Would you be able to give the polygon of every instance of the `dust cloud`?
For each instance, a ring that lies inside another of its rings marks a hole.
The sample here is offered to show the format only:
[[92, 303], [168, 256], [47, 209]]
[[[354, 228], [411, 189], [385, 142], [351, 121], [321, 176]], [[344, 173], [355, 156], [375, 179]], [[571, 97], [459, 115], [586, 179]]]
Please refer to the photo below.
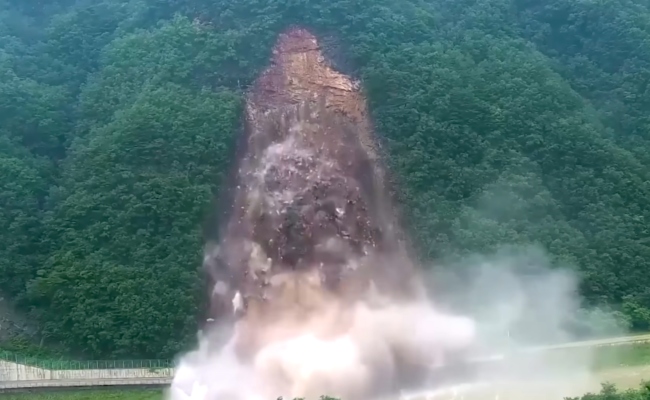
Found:
[[[442, 303], [438, 308], [432, 300], [423, 299], [403, 301], [382, 297], [372, 289], [350, 306], [333, 300], [309, 318], [298, 320], [289, 314], [255, 332], [265, 342], [247, 362], [237, 355], [247, 324], [240, 319], [226, 335], [218, 329], [204, 337], [198, 350], [183, 358], [171, 392], [171, 399], [218, 399], [319, 398], [324, 394], [342, 399], [399, 398], [413, 400], [426, 398], [517, 399], [524, 396], [542, 399], [560, 399], [598, 389], [599, 382], [590, 369], [591, 351], [535, 351], [534, 345], [560, 343], [576, 339], [567, 328], [579, 307], [575, 276], [563, 269], [557, 270], [548, 268], [543, 252], [534, 248], [516, 255], [509, 252], [474, 258], [465, 266], [476, 273], [474, 278], [468, 279], [456, 307], [465, 311], [465, 316], [453, 315]], [[528, 273], [517, 272], [522, 265], [530, 268]], [[222, 348], [224, 336], [230, 337]], [[539, 264], [531, 266], [537, 256]]]
[[448, 291], [457, 297], [452, 307], [432, 300], [420, 268], [411, 256], [392, 204], [378, 146], [372, 138], [365, 102], [356, 82], [334, 70], [326, 61], [313, 34], [297, 27], [281, 35], [275, 47], [270, 67], [262, 74], [247, 97], [245, 125], [219, 234], [206, 244], [204, 266], [210, 277], [210, 318], [196, 350], [182, 357], [167, 397], [171, 400], [189, 400], [299, 398], [313, 399], [325, 395], [350, 400], [362, 400], [416, 393], [418, 388], [449, 386], [458, 382], [551, 377], [555, 366], [552, 361], [536, 356], [499, 357], [542, 339], [561, 341], [569, 340], [563, 323], [576, 309], [575, 279], [567, 272], [550, 270], [539, 252], [525, 262], [535, 274], [522, 276], [522, 257], [498, 255], [468, 260], [473, 278], [449, 283]]

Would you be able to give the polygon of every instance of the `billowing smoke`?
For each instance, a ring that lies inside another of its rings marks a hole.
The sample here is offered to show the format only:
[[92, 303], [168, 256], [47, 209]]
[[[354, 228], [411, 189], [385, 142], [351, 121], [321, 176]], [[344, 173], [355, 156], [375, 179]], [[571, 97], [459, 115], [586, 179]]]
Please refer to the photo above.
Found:
[[[197, 350], [183, 357], [170, 392], [171, 400], [260, 399], [332, 396], [350, 400], [363, 400], [409, 387], [460, 361], [478, 345], [475, 319], [446, 313], [429, 301], [422, 279], [405, 246], [387, 194], [386, 181], [368, 119], [365, 101], [353, 80], [333, 70], [325, 60], [314, 37], [303, 29], [294, 29], [280, 36], [270, 68], [260, 77], [247, 97], [245, 128], [227, 214], [217, 241], [206, 244], [204, 265], [211, 278], [211, 320]], [[493, 285], [507, 285], [507, 272]], [[527, 308], [519, 298], [511, 307]], [[569, 283], [557, 281], [560, 292]], [[481, 315], [495, 322], [496, 316]]]

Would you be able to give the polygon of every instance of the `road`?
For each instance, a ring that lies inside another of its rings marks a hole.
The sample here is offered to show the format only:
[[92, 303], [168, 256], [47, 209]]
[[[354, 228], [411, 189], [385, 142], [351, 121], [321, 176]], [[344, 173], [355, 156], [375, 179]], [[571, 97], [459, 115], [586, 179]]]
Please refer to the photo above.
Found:
[[645, 343], [650, 342], [650, 334], [644, 334], [642, 335], [635, 335], [612, 338], [589, 340], [560, 344], [543, 346], [531, 348], [531, 350], [546, 350], [581, 347], [596, 347], [614, 345], [625, 345], [635, 343]]
[[[60, 380], [54, 379], [48, 380], [30, 381], [22, 380], [0, 382], [0, 391], [23, 389], [43, 389], [85, 387], [104, 387], [109, 386], [118, 387], [155, 386], [165, 386], [171, 384], [171, 378], [142, 378], [135, 377], [126, 379], [92, 379]], [[604, 339], [591, 340], [544, 346], [529, 348], [523, 351], [540, 351], [557, 349], [587, 347], [592, 346], [594, 347], [616, 345], [627, 345], [637, 343], [645, 343], [650, 342], [650, 334], [638, 335]], [[621, 375], [626, 377], [626, 386], [632, 386], [645, 378], [650, 378], [650, 368], [646, 367], [642, 367], [628, 373], [618, 372], [606, 373], [602, 378]], [[497, 355], [490, 357], [483, 357], [475, 361], [487, 361], [505, 358], [505, 355]]]
[[[650, 334], [645, 334], [641, 335], [634, 335], [611, 338], [587, 340], [549, 345], [536, 346], [525, 348], [517, 348], [512, 350], [514, 354], [529, 353], [553, 350], [568, 349], [590, 347], [601, 347], [608, 346], [627, 345], [645, 343], [650, 343]], [[475, 357], [470, 360], [473, 362], [487, 362], [505, 359], [508, 355], [503, 353], [493, 354], [487, 356], [483, 356]]]
[[166, 386], [171, 384], [171, 378], [131, 378], [127, 379], [85, 379], [71, 380], [67, 379], [63, 380], [32, 380], [6, 381], [0, 382], [0, 392], [5, 391], [10, 391], [20, 389], [42, 389], [96, 387], [145, 387]]

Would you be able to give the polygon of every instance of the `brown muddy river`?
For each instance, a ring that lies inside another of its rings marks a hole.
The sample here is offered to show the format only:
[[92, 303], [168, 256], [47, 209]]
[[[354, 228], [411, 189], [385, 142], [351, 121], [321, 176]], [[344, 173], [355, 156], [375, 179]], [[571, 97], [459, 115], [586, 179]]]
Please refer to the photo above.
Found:
[[445, 388], [401, 395], [400, 400], [522, 400], [561, 400], [567, 397], [578, 397], [589, 392], [600, 392], [602, 382], [614, 383], [621, 390], [636, 388], [645, 380], [650, 379], [650, 366], [646, 366], [622, 367], [599, 372], [567, 374], [563, 377], [556, 376], [543, 379], [532, 378], [507, 381], [492, 380], [480, 383], [461, 384]]

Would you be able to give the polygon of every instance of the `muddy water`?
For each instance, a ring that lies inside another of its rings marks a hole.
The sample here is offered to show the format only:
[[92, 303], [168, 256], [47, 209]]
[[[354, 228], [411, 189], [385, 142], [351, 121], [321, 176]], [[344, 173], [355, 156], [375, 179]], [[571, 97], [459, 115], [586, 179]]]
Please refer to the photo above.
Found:
[[[637, 388], [643, 381], [650, 380], [650, 365], [622, 367], [599, 372], [596, 376], [596, 382], [609, 382], [617, 385], [618, 388], [623, 389]], [[599, 385], [595, 385], [598, 387], [593, 390], [598, 390]]]
[[636, 388], [645, 380], [650, 379], [650, 366], [638, 366], [636, 367], [623, 367], [592, 373], [568, 374], [561, 378], [557, 376], [549, 379], [529, 379], [513, 381], [495, 381], [466, 384], [461, 384], [431, 391], [424, 390], [419, 392], [401, 395], [400, 400], [540, 400], [561, 400], [567, 397], [578, 397], [589, 392], [599, 392], [603, 383], [607, 382], [615, 384], [621, 390]]

